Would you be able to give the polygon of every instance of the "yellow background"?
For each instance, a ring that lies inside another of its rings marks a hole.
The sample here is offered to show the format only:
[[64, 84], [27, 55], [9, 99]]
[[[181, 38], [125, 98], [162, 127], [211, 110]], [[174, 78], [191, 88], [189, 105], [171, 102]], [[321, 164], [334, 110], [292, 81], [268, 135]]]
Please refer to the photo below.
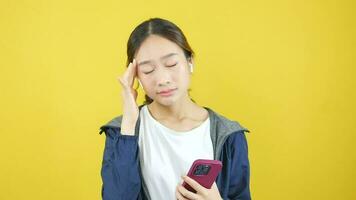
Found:
[[[0, 0], [0, 47], [1, 131], [0, 199], [14, 200], [23, 199], [50, 200], [69, 199], [100, 199], [101, 185], [100, 172], [105, 136], [98, 134], [100, 126], [121, 113], [121, 101], [120, 86], [116, 78], [123, 73], [126, 56], [126, 42], [133, 28], [150, 17], [161, 17], [173, 21], [183, 30], [197, 55], [192, 82], [192, 98], [200, 105], [207, 106], [228, 117], [238, 121], [252, 132], [247, 135], [251, 168], [251, 191], [253, 199], [263, 200], [356, 199], [355, 186], [356, 159], [355, 142], [356, 137], [355, 108], [355, 1], [338, 0], [330, 1], [287, 1], [283, 0], [215, 1], [75, 1], [71, 0], [45, 1], [20, 1]], [[140, 91], [139, 104], [144, 100]]]

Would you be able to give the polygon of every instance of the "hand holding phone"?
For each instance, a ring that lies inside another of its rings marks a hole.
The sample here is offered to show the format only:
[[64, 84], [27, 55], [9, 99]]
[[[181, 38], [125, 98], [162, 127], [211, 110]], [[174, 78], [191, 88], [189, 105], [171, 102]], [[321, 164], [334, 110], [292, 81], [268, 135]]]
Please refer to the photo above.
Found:
[[[202, 186], [208, 189], [210, 189], [216, 178], [221, 170], [222, 166], [222, 162], [218, 160], [200, 159], [196, 159], [193, 163], [187, 175], [189, 177], [193, 179], [197, 182]], [[194, 193], [196, 193], [196, 191], [189, 185], [185, 182], [181, 184], [188, 190]]]

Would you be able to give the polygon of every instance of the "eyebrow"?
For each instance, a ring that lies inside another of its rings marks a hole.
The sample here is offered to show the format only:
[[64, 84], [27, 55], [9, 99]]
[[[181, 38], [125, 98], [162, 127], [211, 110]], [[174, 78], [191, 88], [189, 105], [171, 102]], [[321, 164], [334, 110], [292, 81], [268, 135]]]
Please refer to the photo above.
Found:
[[[170, 53], [166, 55], [161, 57], [160, 60], [162, 60], [169, 57], [175, 55], [179, 55], [176, 53]], [[138, 66], [152, 62], [150, 61], [152, 60], [148, 60], [140, 62], [137, 66]]]

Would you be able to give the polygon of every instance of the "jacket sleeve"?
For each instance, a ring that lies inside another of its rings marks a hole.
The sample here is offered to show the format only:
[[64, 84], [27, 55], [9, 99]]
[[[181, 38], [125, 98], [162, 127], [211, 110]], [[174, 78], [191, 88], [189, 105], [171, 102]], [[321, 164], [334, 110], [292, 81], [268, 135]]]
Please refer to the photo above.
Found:
[[101, 172], [102, 183], [101, 194], [103, 200], [136, 200], [142, 198], [141, 189], [141, 179], [139, 171], [140, 170], [139, 165], [138, 136], [121, 135], [120, 128], [116, 129], [110, 128], [106, 128], [100, 132], [105, 131], [106, 138], [105, 141], [105, 146], [103, 156]]
[[248, 156], [248, 146], [245, 134], [243, 131], [241, 131], [234, 134], [230, 137], [228, 139], [231, 146], [230, 157], [231, 161], [230, 164], [231, 174], [230, 178], [229, 187], [228, 198], [232, 200], [251, 200], [250, 189], [250, 168]]

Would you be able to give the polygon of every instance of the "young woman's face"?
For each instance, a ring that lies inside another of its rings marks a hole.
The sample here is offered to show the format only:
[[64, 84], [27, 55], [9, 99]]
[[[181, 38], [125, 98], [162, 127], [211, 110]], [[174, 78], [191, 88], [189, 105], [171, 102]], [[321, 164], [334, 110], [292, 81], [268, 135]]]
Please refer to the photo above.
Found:
[[[135, 58], [138, 64], [137, 69], [137, 74], [145, 92], [150, 98], [159, 103], [167, 106], [172, 104], [187, 96], [190, 83], [190, 72], [189, 63], [184, 54], [183, 50], [173, 42], [157, 35], [151, 35], [142, 43], [136, 54]], [[168, 90], [173, 90], [168, 93], [159, 93]]]

